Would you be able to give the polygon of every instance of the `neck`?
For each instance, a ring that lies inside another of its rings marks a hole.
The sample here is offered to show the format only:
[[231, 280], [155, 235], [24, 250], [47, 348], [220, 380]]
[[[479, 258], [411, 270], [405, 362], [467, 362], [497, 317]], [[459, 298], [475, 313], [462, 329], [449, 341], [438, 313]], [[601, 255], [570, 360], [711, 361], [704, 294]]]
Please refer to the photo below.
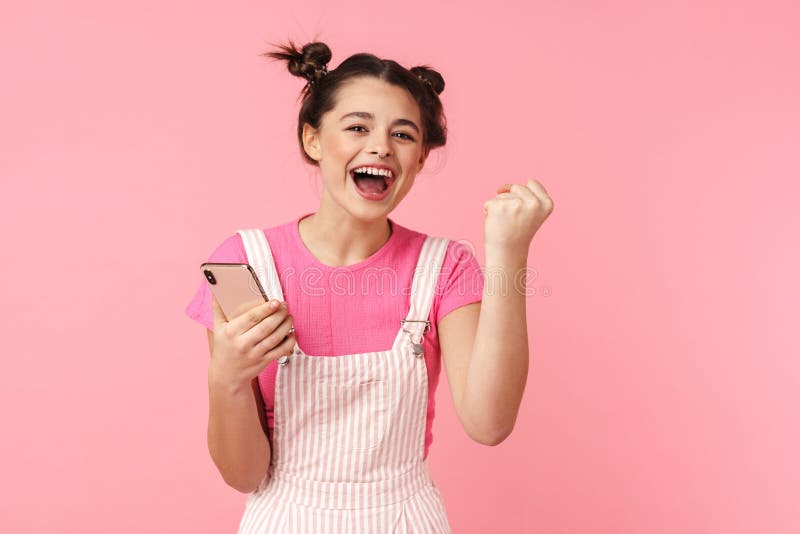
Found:
[[386, 243], [392, 232], [391, 225], [386, 216], [373, 220], [360, 220], [345, 212], [333, 213], [321, 210], [301, 220], [298, 227], [300, 235], [306, 247], [321, 263], [331, 266], [344, 266], [356, 264], [372, 255]]

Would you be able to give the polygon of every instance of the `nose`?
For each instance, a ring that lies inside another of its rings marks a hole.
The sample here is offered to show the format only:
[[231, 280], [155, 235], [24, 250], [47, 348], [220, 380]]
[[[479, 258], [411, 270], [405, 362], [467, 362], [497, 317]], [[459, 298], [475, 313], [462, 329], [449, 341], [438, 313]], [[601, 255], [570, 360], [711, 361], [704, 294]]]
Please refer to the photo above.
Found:
[[369, 153], [377, 155], [380, 160], [391, 155], [390, 146], [387, 137], [381, 133], [374, 132], [371, 137], [368, 150]]

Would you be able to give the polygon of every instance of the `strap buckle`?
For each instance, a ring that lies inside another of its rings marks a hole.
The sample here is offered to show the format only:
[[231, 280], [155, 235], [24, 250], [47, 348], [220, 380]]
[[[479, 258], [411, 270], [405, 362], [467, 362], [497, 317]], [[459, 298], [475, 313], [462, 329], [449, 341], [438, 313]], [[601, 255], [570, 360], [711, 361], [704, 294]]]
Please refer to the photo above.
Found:
[[425, 323], [425, 328], [423, 332], [423, 334], [429, 333], [431, 329], [431, 325], [430, 321], [426, 320], [411, 320], [401, 319], [401, 325], [405, 327], [405, 323], [411, 322], [418, 323]]

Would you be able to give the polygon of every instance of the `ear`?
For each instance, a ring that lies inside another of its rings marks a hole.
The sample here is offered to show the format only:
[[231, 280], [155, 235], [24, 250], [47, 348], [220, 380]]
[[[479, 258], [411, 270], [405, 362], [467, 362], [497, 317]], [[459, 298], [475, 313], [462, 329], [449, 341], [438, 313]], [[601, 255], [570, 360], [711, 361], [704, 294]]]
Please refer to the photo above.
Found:
[[424, 166], [430, 151], [430, 147], [425, 147], [419, 160], [418, 165], [418, 171], [416, 172], [420, 172]]
[[314, 160], [318, 162], [321, 157], [321, 151], [319, 139], [319, 131], [306, 122], [303, 127], [302, 136], [304, 150], [306, 154]]

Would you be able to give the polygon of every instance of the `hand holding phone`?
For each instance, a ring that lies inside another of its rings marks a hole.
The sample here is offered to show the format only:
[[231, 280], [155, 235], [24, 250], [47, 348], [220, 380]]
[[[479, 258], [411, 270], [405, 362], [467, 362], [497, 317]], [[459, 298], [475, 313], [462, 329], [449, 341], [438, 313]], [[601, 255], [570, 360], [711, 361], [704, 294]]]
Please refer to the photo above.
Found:
[[284, 302], [268, 299], [251, 266], [247, 264], [222, 264], [204, 263], [201, 267], [212, 291], [212, 309], [214, 317], [214, 341], [209, 379], [230, 385], [235, 384], [249, 388], [253, 378], [257, 377], [270, 362], [291, 353], [294, 347], [294, 335], [290, 330], [294, 322]]

